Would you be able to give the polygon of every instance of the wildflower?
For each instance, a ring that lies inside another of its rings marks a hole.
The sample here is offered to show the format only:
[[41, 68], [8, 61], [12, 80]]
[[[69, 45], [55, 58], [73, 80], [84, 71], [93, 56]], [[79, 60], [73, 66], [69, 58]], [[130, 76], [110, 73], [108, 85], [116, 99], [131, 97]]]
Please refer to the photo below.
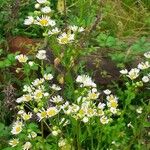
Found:
[[92, 87], [96, 87], [96, 85], [88, 75], [79, 75], [76, 80], [76, 82], [84, 84], [82, 85], [86, 87], [86, 86], [89, 87], [87, 86]]
[[144, 108], [140, 107], [136, 109], [136, 112], [139, 114], [141, 114], [143, 109]]
[[41, 60], [47, 59], [46, 58], [46, 51], [44, 50], [39, 50], [37, 54], [36, 55], [37, 58]]
[[147, 58], [150, 58], [150, 51], [145, 53], [144, 52], [144, 56]]
[[46, 0], [38, 0], [36, 1], [40, 4], [44, 4], [48, 1]]
[[110, 107], [116, 108], [118, 105], [118, 104], [117, 100], [112, 100], [107, 102], [107, 106]]
[[23, 150], [29, 150], [32, 146], [30, 142], [26, 142], [23, 146]]
[[39, 111], [41, 112], [37, 113], [38, 118], [39, 116], [39, 121], [40, 121], [45, 118], [47, 118], [47, 110], [46, 112], [44, 108], [41, 108], [43, 109]]
[[28, 138], [33, 138], [37, 137], [37, 133], [33, 131], [32, 132], [28, 134]]
[[52, 11], [50, 7], [46, 6], [42, 8], [41, 7], [41, 12], [47, 14], [51, 12]]
[[148, 76], [144, 76], [143, 78], [142, 76], [142, 81], [145, 83], [149, 82], [150, 80]]
[[47, 112], [47, 116], [50, 117], [57, 115], [59, 111], [56, 107], [51, 107], [49, 108], [48, 108], [46, 112]]
[[69, 29], [73, 31], [74, 32], [83, 32], [84, 30], [84, 28], [83, 27], [79, 27], [74, 25], [73, 26], [69, 26]]
[[44, 79], [42, 78], [38, 79], [36, 79], [32, 82], [33, 86], [37, 86], [41, 85], [44, 81]]
[[63, 102], [63, 98], [59, 95], [58, 96], [52, 97], [53, 98], [49, 100], [54, 103], [58, 103]]
[[30, 25], [34, 23], [34, 18], [32, 16], [28, 16], [27, 19], [24, 20], [24, 25]]
[[130, 70], [127, 76], [128, 77], [132, 80], [136, 79], [139, 75], [140, 70], [136, 68], [134, 68]]
[[98, 105], [98, 108], [103, 110], [106, 105], [106, 104], [100, 102]]
[[37, 100], [41, 99], [43, 96], [43, 91], [41, 90], [36, 90], [34, 93], [34, 98]]
[[107, 89], [103, 91], [106, 95], [110, 95], [111, 93], [112, 92], [108, 89]]
[[88, 117], [92, 117], [96, 115], [96, 110], [92, 108], [87, 108], [86, 113], [86, 114]]
[[57, 34], [61, 31], [56, 27], [50, 31], [49, 29], [48, 34], [48, 35], [52, 35]]
[[142, 70], [147, 69], [150, 67], [150, 65], [148, 61], [144, 62], [146, 63], [142, 62], [138, 64], [138, 68]]
[[32, 96], [29, 94], [25, 94], [27, 95], [23, 95], [24, 101], [27, 102], [32, 100]]
[[55, 21], [49, 18], [51, 17], [48, 16], [42, 16], [41, 18], [39, 17], [38, 16], [34, 23], [36, 24], [44, 27], [45, 26], [52, 26], [52, 27], [56, 25]]
[[21, 63], [23, 63], [27, 62], [28, 58], [26, 55], [22, 54], [19, 54], [21, 55], [17, 55], [15, 58]]
[[53, 90], [57, 91], [61, 90], [61, 88], [55, 84], [54, 83], [51, 87]]
[[16, 135], [20, 133], [22, 130], [23, 125], [21, 121], [18, 121], [14, 123], [12, 128], [11, 133]]
[[44, 79], [47, 80], [52, 80], [53, 79], [53, 75], [51, 74], [44, 74]]
[[128, 70], [126, 69], [122, 70], [119, 72], [124, 75], [126, 75], [128, 72]]
[[109, 120], [106, 116], [102, 116], [100, 119], [100, 122], [103, 124], [108, 124]]
[[62, 33], [58, 38], [57, 37], [59, 44], [66, 44], [71, 43], [74, 39], [74, 34], [68, 33], [64, 33], [66, 32]]
[[22, 117], [25, 121], [29, 120], [32, 116], [32, 113], [30, 112], [29, 111], [27, 115], [27, 113], [23, 113], [22, 116]]
[[91, 91], [89, 91], [88, 95], [88, 99], [93, 100], [97, 99], [99, 97], [100, 93]]
[[19, 143], [19, 139], [13, 139], [9, 141], [9, 144], [13, 147], [14, 147]]
[[112, 95], [110, 95], [105, 98], [109, 101], [117, 101], [119, 99], [117, 97], [111, 94]]

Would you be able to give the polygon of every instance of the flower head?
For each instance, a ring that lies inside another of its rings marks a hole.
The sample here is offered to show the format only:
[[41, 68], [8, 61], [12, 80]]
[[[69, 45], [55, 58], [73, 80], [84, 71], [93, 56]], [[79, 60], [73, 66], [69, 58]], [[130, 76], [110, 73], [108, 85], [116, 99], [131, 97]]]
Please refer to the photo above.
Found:
[[47, 14], [51, 12], [52, 11], [50, 7], [46, 6], [42, 8], [41, 7], [41, 12], [45, 14]]
[[14, 147], [19, 143], [19, 139], [13, 139], [9, 141], [9, 144], [13, 147]]
[[27, 62], [28, 58], [26, 55], [22, 54], [19, 54], [21, 55], [17, 55], [15, 58], [21, 63], [23, 63]]
[[46, 51], [44, 50], [39, 50], [36, 56], [37, 58], [41, 60], [46, 59]]
[[24, 20], [24, 25], [30, 25], [34, 23], [34, 18], [32, 16], [28, 16], [27, 19]]
[[132, 80], [136, 79], [139, 75], [140, 70], [136, 68], [131, 69], [128, 73], [127, 77], [128, 77]]
[[21, 121], [18, 121], [14, 123], [12, 128], [11, 133], [15, 135], [19, 134], [22, 130], [23, 125]]
[[23, 150], [29, 150], [32, 146], [33, 145], [29, 142], [26, 142], [23, 146]]
[[74, 39], [74, 34], [68, 33], [64, 33], [66, 32], [62, 33], [58, 38], [57, 37], [59, 44], [66, 44], [71, 43]]

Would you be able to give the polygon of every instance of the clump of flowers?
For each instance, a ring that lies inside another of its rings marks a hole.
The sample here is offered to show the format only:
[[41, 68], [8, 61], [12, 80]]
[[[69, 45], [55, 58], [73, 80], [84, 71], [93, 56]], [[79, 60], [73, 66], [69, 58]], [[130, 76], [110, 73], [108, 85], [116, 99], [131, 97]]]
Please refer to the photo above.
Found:
[[[40, 131], [40, 127], [35, 130], [29, 129], [31, 123], [33, 122], [38, 126], [44, 125], [49, 131], [48, 132], [52, 138], [57, 137], [60, 139], [58, 143], [59, 147], [65, 146], [66, 142], [62, 142], [62, 138], [65, 139], [64, 133], [66, 134], [65, 128], [74, 122], [80, 122], [84, 124], [94, 124], [96, 120], [99, 120], [99, 126], [105, 124], [112, 122], [113, 116], [119, 113], [118, 104], [118, 98], [109, 90], [104, 90], [105, 96], [104, 102], [101, 102], [99, 97], [102, 93], [98, 92], [97, 86], [92, 79], [87, 75], [79, 75], [76, 79], [76, 83], [78, 87], [76, 90], [77, 91], [76, 96], [72, 100], [68, 100], [60, 95], [61, 89], [59, 85], [54, 84], [52, 80], [54, 79], [53, 75], [49, 73], [45, 73], [42, 77], [34, 80], [28, 85], [24, 85], [23, 90], [24, 94], [20, 97], [15, 100], [18, 104], [18, 111], [17, 120], [13, 124], [11, 132], [17, 138], [10, 140], [9, 144], [13, 147], [17, 146], [22, 144], [23, 149], [29, 149], [35, 146], [31, 143], [36, 140], [40, 137], [43, 137], [44, 132], [44, 128]], [[25, 139], [24, 143], [20, 138], [26, 133]], [[41, 132], [36, 132], [36, 130]], [[42, 125], [38, 125], [39, 123]]]
[[35, 7], [36, 10], [34, 16], [27, 16], [27, 17], [24, 21], [24, 25], [36, 25], [42, 27], [44, 31], [43, 34], [45, 36], [49, 36], [49, 37], [53, 35], [57, 35], [59, 37], [56, 37], [57, 40], [59, 44], [66, 44], [70, 43], [74, 41], [76, 36], [76, 33], [85, 31], [83, 27], [79, 27], [75, 25], [69, 25], [65, 30], [65, 32], [62, 28], [62, 30], [57, 27], [58, 26], [56, 22], [53, 18], [53, 11], [50, 7], [50, 3], [46, 0], [44, 1], [37, 0], [37, 4], [36, 2]]

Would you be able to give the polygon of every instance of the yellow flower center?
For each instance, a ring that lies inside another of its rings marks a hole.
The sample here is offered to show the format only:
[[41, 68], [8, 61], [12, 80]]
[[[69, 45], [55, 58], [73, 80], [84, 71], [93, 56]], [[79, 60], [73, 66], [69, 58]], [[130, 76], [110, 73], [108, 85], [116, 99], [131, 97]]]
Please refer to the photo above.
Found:
[[57, 114], [56, 110], [52, 109], [51, 109], [47, 111], [47, 115], [49, 116], [53, 116]]
[[16, 128], [16, 132], [20, 132], [21, 130], [21, 126], [17, 126]]
[[46, 26], [48, 24], [48, 20], [46, 19], [42, 19], [39, 21], [42, 26]]
[[47, 112], [46, 111], [42, 111], [44, 112], [41, 112], [41, 117], [44, 118], [47, 116]]
[[118, 106], [117, 102], [113, 101], [111, 103], [111, 107], [117, 108], [116, 107]]

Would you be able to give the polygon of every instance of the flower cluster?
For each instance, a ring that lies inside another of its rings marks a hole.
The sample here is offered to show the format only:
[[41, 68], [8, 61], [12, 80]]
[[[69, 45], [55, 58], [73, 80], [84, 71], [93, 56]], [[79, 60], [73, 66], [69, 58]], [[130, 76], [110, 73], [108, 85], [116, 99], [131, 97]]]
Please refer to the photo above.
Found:
[[24, 25], [37, 25], [43, 27], [45, 30], [43, 34], [44, 35], [49, 36], [56, 35], [60, 34], [59, 35], [57, 38], [59, 44], [67, 44], [72, 42], [73, 41], [74, 41], [76, 33], [79, 32], [83, 32], [84, 30], [84, 28], [83, 27], [79, 27], [75, 25], [71, 25], [67, 27], [67, 30], [61, 32], [61, 30], [56, 26], [56, 22], [53, 18], [52, 20], [52, 14], [53, 12], [50, 7], [50, 3], [46, 0], [37, 0], [37, 3], [35, 5], [35, 9], [36, 9], [34, 17], [32, 16], [27, 16], [27, 17], [24, 21]]
[[141, 71], [145, 72], [145, 69], [147, 74], [142, 77], [142, 82], [146, 83], [150, 81], [150, 73], [146, 71], [148, 70], [146, 69], [149, 69], [150, 68], [150, 64], [149, 60], [150, 56], [150, 52], [146, 52], [145, 54], [144, 52], [144, 55], [148, 60], [144, 62], [139, 63], [137, 66], [137, 68], [133, 68], [129, 71], [126, 69], [121, 70], [120, 73], [124, 75], [125, 75], [132, 80], [138, 79], [137, 78], [141, 75], [139, 74], [143, 72]]
[[[50, 128], [51, 136], [60, 136], [62, 132], [60, 126], [64, 127], [71, 123], [72, 119], [86, 123], [91, 122], [91, 119], [97, 120], [98, 119], [101, 124], [105, 124], [109, 123], [112, 119], [111, 117], [119, 112], [118, 107], [117, 109], [118, 103], [118, 98], [114, 95], [108, 89], [104, 91], [105, 95], [105, 99], [106, 103], [102, 103], [99, 97], [101, 93], [97, 91], [96, 85], [88, 75], [79, 75], [76, 79], [77, 84], [79, 84], [78, 92], [78, 96], [72, 101], [68, 101], [58, 94], [57, 93], [62, 89], [57, 85], [52, 82], [53, 76], [52, 74], [44, 74], [42, 78], [38, 78], [32, 81], [30, 85], [24, 85], [23, 90], [24, 94], [20, 97], [16, 99], [19, 108], [17, 120], [13, 125], [11, 133], [15, 135], [21, 134], [29, 122], [31, 122], [31, 118], [36, 115], [38, 122], [47, 122], [46, 124]], [[10, 146], [15, 147], [19, 142], [19, 138], [10, 141]], [[28, 134], [28, 139], [35, 138], [37, 137], [37, 134], [33, 131]], [[59, 125], [57, 124], [52, 125], [49, 120], [57, 120], [59, 122]], [[31, 143], [26, 142], [22, 147], [32, 147]], [[57, 116], [61, 116], [59, 120], [56, 119], [59, 117]], [[46, 85], [51, 84], [51, 87]]]

